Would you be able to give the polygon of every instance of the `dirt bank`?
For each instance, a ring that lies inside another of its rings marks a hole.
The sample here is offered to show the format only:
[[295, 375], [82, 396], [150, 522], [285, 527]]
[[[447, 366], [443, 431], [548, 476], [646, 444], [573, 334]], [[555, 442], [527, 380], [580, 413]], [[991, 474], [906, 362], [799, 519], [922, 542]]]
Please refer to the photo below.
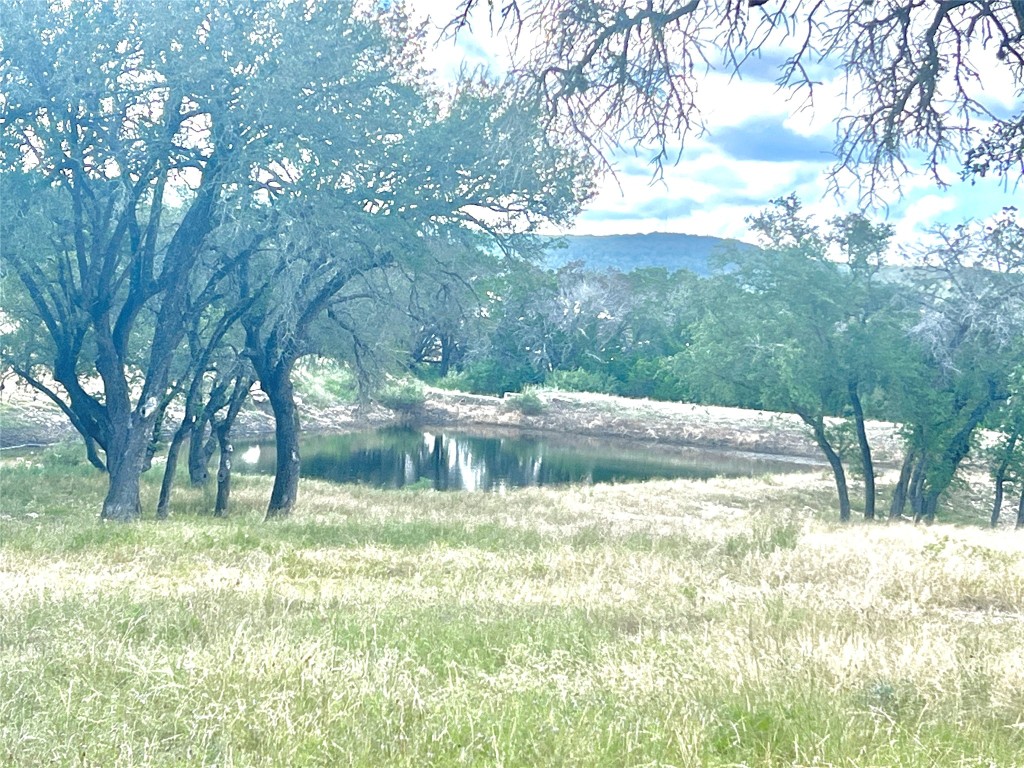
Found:
[[[732, 408], [672, 403], [591, 394], [543, 391], [537, 393], [543, 408], [538, 415], [526, 415], [515, 407], [515, 395], [504, 399], [476, 395], [430, 390], [423, 417], [424, 423], [473, 427], [508, 427], [594, 437], [617, 437], [669, 445], [751, 451], [776, 455], [819, 459], [821, 454], [803, 423], [793, 415]], [[867, 429], [879, 463], [896, 463], [902, 456], [901, 442], [892, 424], [870, 423]]]
[[[500, 398], [429, 389], [424, 407], [407, 419], [424, 425], [472, 428], [512, 428], [556, 433], [563, 436], [614, 437], [668, 445], [751, 451], [782, 456], [817, 458], [821, 455], [797, 416], [741, 409], [640, 400], [590, 394], [543, 391], [536, 393], [541, 403], [540, 413], [528, 415], [515, 406], [516, 396]], [[0, 406], [0, 446], [42, 445], [76, 438], [76, 434], [62, 413], [51, 402], [22, 393], [6, 395]], [[401, 420], [392, 413], [376, 405], [361, 409], [355, 406], [314, 407], [303, 403], [301, 411], [305, 431], [340, 432], [389, 425]], [[868, 430], [878, 460], [884, 464], [898, 461], [902, 449], [894, 428], [891, 424], [871, 423]], [[266, 403], [258, 403], [241, 414], [236, 434], [239, 438], [264, 436], [273, 433], [273, 421]]]

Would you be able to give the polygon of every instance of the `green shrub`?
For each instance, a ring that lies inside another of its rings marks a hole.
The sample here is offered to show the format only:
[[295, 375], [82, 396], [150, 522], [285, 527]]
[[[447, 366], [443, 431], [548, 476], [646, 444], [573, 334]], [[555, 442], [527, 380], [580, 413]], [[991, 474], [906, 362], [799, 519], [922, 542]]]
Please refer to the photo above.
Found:
[[466, 375], [460, 371], [453, 371], [433, 382], [433, 386], [442, 389], [451, 391], [468, 392], [472, 391], [469, 386]]
[[637, 359], [631, 366], [621, 387], [621, 394], [631, 397], [641, 397], [665, 401], [695, 402], [695, 394], [686, 377], [686, 369], [676, 356]]
[[482, 360], [468, 365], [458, 372], [450, 374], [438, 382], [438, 386], [448, 389], [487, 395], [502, 395], [509, 392], [520, 392], [526, 385], [539, 384], [543, 376], [524, 363], [511, 363], [505, 364], [490, 360]]
[[405, 380], [392, 383], [384, 387], [377, 395], [377, 402], [393, 411], [404, 414], [411, 414], [420, 410], [425, 403], [426, 397], [423, 385], [415, 380]]
[[81, 441], [68, 441], [59, 443], [46, 447], [41, 453], [42, 464], [47, 468], [58, 469], [88, 468], [93, 469], [88, 460], [85, 448]]
[[607, 373], [578, 369], [572, 370], [558, 370], [551, 373], [546, 380], [546, 384], [555, 389], [572, 392], [586, 392], [604, 394], [618, 394], [618, 382]]
[[296, 369], [293, 379], [293, 386], [304, 403], [318, 407], [328, 407], [341, 404], [352, 404], [358, 399], [358, 384], [355, 376], [347, 366], [325, 358], [303, 360]]
[[547, 407], [534, 390], [526, 390], [523, 393], [506, 397], [505, 401], [508, 407], [521, 413], [528, 416], [536, 416], [542, 414]]

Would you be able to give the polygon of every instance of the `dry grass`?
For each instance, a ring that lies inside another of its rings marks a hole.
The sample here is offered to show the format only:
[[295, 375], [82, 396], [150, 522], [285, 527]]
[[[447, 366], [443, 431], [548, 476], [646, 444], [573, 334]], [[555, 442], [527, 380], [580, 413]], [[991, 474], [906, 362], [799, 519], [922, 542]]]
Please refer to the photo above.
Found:
[[235, 516], [223, 522], [195, 514], [210, 502], [200, 492], [182, 491], [172, 521], [119, 527], [94, 521], [101, 484], [83, 469], [37, 467], [4, 465], [0, 524], [0, 765], [211, 766], [349, 765], [1024, 766], [1024, 537], [961, 526], [831, 525], [831, 489], [825, 475], [519, 491], [504, 496], [378, 491], [305, 482], [295, 518], [277, 525], [259, 522], [268, 482], [246, 478], [237, 491]]

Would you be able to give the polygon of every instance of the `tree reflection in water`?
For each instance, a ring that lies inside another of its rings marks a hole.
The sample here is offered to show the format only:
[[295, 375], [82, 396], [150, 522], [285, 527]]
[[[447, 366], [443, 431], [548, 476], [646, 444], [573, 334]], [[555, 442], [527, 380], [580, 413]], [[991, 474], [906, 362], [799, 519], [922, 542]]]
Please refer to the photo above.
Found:
[[[663, 478], [708, 478], [718, 476], [750, 476], [806, 469], [810, 462], [746, 453], [660, 447], [613, 440], [571, 439], [523, 434], [474, 434], [406, 429], [385, 430], [337, 435], [310, 435], [302, 439], [302, 476], [344, 483], [360, 483], [383, 488], [400, 488], [417, 483], [439, 490], [500, 491], [508, 488], [579, 483], [608, 483]], [[272, 473], [276, 462], [272, 440], [240, 446], [239, 471], [253, 473]]]

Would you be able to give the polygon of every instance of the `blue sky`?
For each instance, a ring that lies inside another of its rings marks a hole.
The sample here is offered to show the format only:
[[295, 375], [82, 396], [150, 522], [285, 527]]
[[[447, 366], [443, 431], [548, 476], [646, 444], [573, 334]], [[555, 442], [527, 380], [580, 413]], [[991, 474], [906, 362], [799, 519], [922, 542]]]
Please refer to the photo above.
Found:
[[[654, 180], [648, 154], [627, 147], [614, 154], [615, 175], [602, 181], [599, 194], [577, 220], [571, 234], [611, 234], [671, 232], [749, 239], [744, 218], [759, 211], [773, 199], [795, 191], [809, 211], [824, 217], [858, 209], [858, 190], [851, 184], [837, 193], [830, 189], [828, 174], [834, 163], [835, 120], [845, 99], [843, 80], [826, 72], [817, 73], [824, 82], [815, 89], [813, 105], [778, 89], [774, 82], [781, 53], [747, 61], [742, 79], [711, 72], [702, 83], [699, 103], [707, 130], [702, 136], [688, 136], [677, 163], [665, 167], [662, 179]], [[975, 183], [960, 181], [955, 163], [941, 172], [948, 186], [942, 189], [924, 172], [912, 173], [885, 194], [885, 206], [866, 211], [877, 218], [888, 220], [896, 229], [896, 242], [909, 245], [937, 224], [989, 218], [1003, 207], [1024, 202], [1024, 193], [993, 179], [980, 179]], [[492, 37], [486, 19], [480, 19], [472, 35], [461, 35], [458, 44], [441, 40], [434, 52], [438, 71], [452, 73], [463, 59], [472, 65], [485, 64], [498, 71], [507, 59], [500, 54], [506, 42]], [[419, 1], [413, 5], [428, 9], [435, 21], [443, 21], [451, 0]], [[995, 93], [1010, 105], [1015, 94], [988, 87], [986, 93]]]

